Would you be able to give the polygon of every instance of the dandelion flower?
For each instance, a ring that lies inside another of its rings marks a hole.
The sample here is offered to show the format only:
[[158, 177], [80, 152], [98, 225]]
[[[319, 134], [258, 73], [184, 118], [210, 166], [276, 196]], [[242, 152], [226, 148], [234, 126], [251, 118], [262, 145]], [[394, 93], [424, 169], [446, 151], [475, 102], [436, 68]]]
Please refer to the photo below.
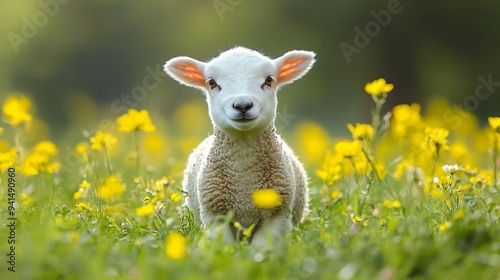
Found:
[[116, 176], [110, 176], [105, 179], [101, 185], [97, 190], [97, 195], [101, 198], [107, 200], [109, 200], [115, 197], [117, 197], [121, 195], [125, 192], [125, 187]]
[[127, 113], [117, 118], [116, 122], [118, 125], [118, 130], [121, 132], [130, 132], [136, 130], [141, 130], [146, 132], [150, 132], [155, 131], [155, 127], [152, 123], [151, 119], [147, 110], [138, 111], [135, 109], [129, 109]]
[[151, 215], [151, 214], [155, 213], [155, 209], [153, 205], [154, 204], [149, 203], [148, 204], [141, 206], [135, 209], [135, 215], [139, 217]]
[[108, 151], [116, 146], [117, 140], [114, 136], [110, 133], [99, 131], [94, 135], [94, 136], [90, 138], [91, 145], [91, 149], [94, 150], [100, 150], [104, 147]]
[[492, 130], [494, 130], [495, 133], [500, 134], [500, 117], [489, 117], [488, 120], [488, 122]]
[[186, 256], [188, 241], [186, 237], [179, 233], [175, 232], [169, 234], [166, 239], [165, 250], [167, 257], [173, 260], [178, 260], [182, 259]]
[[379, 79], [374, 81], [365, 85], [365, 91], [369, 94], [373, 96], [377, 96], [377, 97], [390, 92], [392, 91], [394, 87], [393, 84], [387, 84], [385, 79], [381, 78]]
[[261, 208], [273, 208], [281, 205], [282, 201], [282, 200], [279, 194], [276, 190], [270, 189], [260, 189], [255, 191], [254, 191], [252, 195], [252, 199], [255, 205]]
[[4, 102], [2, 107], [3, 115], [3, 121], [10, 125], [16, 126], [20, 124], [29, 122], [33, 119], [29, 112], [31, 107], [31, 103], [29, 99], [22, 95], [14, 95], [8, 97], [6, 101]]

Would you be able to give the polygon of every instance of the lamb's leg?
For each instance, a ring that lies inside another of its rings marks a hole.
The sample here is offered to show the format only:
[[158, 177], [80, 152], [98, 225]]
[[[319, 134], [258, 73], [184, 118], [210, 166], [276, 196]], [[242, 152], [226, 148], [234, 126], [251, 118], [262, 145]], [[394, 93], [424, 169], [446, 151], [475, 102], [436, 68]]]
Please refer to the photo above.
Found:
[[251, 243], [253, 246], [263, 248], [269, 248], [273, 244], [279, 243], [283, 240], [283, 236], [287, 235], [291, 231], [292, 227], [292, 222], [291, 218], [289, 214], [285, 212], [281, 212], [274, 215], [268, 219], [262, 221], [262, 224], [254, 234]]
[[203, 225], [210, 239], [215, 240], [221, 237], [223, 243], [228, 243], [235, 242], [235, 238], [233, 233], [229, 224], [225, 223], [224, 219], [216, 217], [214, 215], [206, 213], [201, 213]]

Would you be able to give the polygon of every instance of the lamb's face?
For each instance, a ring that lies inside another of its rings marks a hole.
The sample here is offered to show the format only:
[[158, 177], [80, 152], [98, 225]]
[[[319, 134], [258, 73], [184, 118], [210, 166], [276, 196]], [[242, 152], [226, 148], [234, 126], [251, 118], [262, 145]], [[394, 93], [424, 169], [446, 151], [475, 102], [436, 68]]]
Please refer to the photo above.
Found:
[[236, 134], [240, 132], [257, 134], [269, 127], [273, 121], [276, 114], [277, 100], [276, 96], [277, 84], [276, 80], [277, 70], [272, 60], [257, 53], [239, 52], [224, 54], [208, 63], [204, 72], [209, 87], [207, 91], [207, 101], [209, 108], [209, 114], [214, 125], [226, 132]]
[[292, 51], [274, 60], [254, 51], [239, 46], [223, 53], [207, 63], [201, 62], [188, 57], [179, 57], [169, 60], [165, 66], [165, 71], [180, 83], [205, 90], [210, 117], [214, 126], [231, 135], [250, 135], [260, 133], [271, 125], [276, 115], [277, 100], [276, 93], [280, 86], [295, 81], [308, 72], [314, 62], [315, 53], [304, 51]]

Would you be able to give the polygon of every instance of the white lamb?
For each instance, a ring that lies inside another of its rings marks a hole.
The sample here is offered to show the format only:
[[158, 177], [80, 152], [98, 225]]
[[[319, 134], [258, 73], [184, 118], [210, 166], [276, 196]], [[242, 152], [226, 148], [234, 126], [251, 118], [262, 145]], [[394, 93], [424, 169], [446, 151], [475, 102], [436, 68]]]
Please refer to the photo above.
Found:
[[[283, 85], [291, 83], [307, 73], [315, 61], [313, 52], [293, 50], [276, 59], [271, 59], [255, 51], [240, 46], [224, 52], [208, 62], [203, 62], [187, 57], [176, 57], [166, 63], [164, 69], [172, 78], [183, 84], [203, 90], [207, 102], [214, 133], [202, 142], [190, 155], [182, 184], [187, 196], [186, 203], [198, 221], [212, 233], [222, 226], [223, 240], [234, 241], [236, 231], [233, 224], [227, 225], [215, 217], [233, 211], [235, 220], [245, 227], [255, 226], [251, 240], [252, 245], [266, 247], [291, 231], [292, 225], [300, 222], [308, 210], [308, 200], [307, 177], [305, 170], [292, 151], [276, 132], [274, 124], [277, 107], [277, 91]], [[258, 189], [273, 189], [281, 196], [281, 205], [272, 209], [261, 209], [252, 202], [252, 194]]]

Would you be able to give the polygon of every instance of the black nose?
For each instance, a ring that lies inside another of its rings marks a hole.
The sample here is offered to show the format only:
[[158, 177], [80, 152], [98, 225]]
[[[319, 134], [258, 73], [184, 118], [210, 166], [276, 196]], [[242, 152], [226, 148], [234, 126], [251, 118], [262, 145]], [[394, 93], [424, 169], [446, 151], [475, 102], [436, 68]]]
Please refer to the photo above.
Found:
[[240, 112], [244, 113], [249, 110], [253, 107], [253, 103], [251, 102], [238, 102], [240, 103], [235, 103], [233, 104], [233, 108], [240, 111]]

